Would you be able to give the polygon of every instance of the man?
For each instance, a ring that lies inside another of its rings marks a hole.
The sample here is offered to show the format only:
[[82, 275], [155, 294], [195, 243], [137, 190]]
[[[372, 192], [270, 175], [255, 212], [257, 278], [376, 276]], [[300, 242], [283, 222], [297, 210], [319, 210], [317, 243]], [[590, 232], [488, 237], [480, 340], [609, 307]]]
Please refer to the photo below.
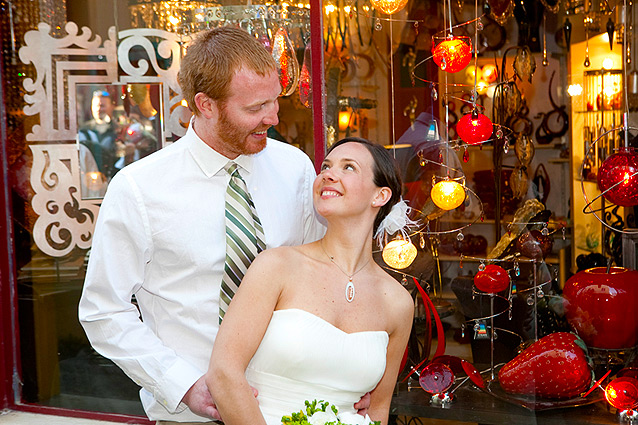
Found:
[[[323, 226], [317, 222], [312, 201], [312, 189], [315, 173], [311, 162], [303, 152], [287, 144], [267, 139], [266, 130], [278, 123], [278, 97], [281, 91], [275, 61], [259, 42], [242, 30], [227, 27], [206, 31], [192, 43], [182, 61], [178, 79], [184, 95], [194, 114], [185, 136], [171, 145], [122, 169], [111, 181], [99, 214], [84, 288], [79, 307], [80, 320], [94, 348], [120, 366], [141, 388], [141, 400], [149, 418], [159, 423], [208, 421], [219, 416], [203, 379], [218, 329], [220, 312], [220, 288], [227, 260], [226, 227], [226, 194], [231, 177], [225, 168], [231, 159], [237, 164], [263, 229], [266, 246], [297, 245], [318, 239], [324, 232]], [[135, 294], [137, 306], [130, 301]]]
[[100, 172], [104, 174], [107, 179], [110, 179], [116, 172], [114, 165], [117, 160], [116, 151], [116, 142], [120, 129], [114, 114], [116, 105], [108, 91], [102, 90], [98, 90], [93, 93], [91, 101], [91, 119], [83, 123], [78, 135], [78, 140], [89, 148], [97, 163]]

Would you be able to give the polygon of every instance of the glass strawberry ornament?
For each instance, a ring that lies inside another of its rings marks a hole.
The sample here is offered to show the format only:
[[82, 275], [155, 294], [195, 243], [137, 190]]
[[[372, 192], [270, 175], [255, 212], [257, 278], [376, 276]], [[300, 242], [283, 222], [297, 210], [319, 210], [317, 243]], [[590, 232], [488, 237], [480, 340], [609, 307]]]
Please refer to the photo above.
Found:
[[569, 399], [577, 396], [588, 389], [592, 381], [592, 372], [586, 352], [584, 343], [575, 334], [564, 332], [558, 332], [546, 336], [538, 340], [501, 368], [498, 374], [498, 379], [501, 386], [508, 393], [541, 397], [551, 399]]

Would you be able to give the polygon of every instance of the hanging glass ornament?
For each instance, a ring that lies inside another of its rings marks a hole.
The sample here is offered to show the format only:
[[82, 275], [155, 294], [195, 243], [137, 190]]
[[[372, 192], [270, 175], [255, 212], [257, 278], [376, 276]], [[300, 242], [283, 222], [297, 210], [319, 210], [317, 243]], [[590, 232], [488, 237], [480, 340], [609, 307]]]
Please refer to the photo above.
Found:
[[466, 164], [469, 160], [469, 153], [466, 145], [464, 148], [463, 159], [463, 160]]
[[459, 120], [456, 126], [456, 132], [463, 141], [471, 145], [477, 145], [486, 141], [491, 137], [493, 130], [493, 125], [490, 119], [486, 116], [478, 112], [476, 108], [470, 114], [466, 114]]
[[413, 262], [417, 255], [417, 249], [408, 239], [408, 241], [401, 239], [396, 239], [386, 244], [382, 252], [382, 257], [386, 264], [391, 267], [397, 269], [403, 269], [409, 266]]
[[421, 249], [424, 249], [425, 247], [425, 239], [423, 233], [419, 233], [420, 244]]
[[621, 147], [617, 153], [611, 155], [605, 159], [599, 169], [597, 180], [599, 189], [607, 200], [619, 206], [629, 207], [638, 205], [638, 153], [633, 147]]
[[443, 70], [450, 73], [455, 73], [465, 68], [470, 62], [472, 49], [469, 37], [453, 37], [445, 40], [436, 45], [432, 51], [433, 59], [436, 64]]
[[463, 239], [465, 238], [463, 233], [461, 232], [459, 232], [456, 237], [457, 241], [461, 242], [461, 241], [465, 240]]
[[452, 210], [460, 206], [465, 199], [466, 194], [464, 185], [461, 184], [454, 180], [449, 179], [445, 179], [433, 185], [431, 192], [431, 198], [436, 206], [444, 210]]
[[299, 81], [299, 95], [301, 103], [307, 108], [311, 108], [312, 104], [312, 97], [311, 64], [311, 46], [308, 42], [304, 51], [304, 58], [300, 74]]
[[568, 17], [565, 20], [563, 27], [564, 36], [567, 49], [568, 53], [570, 51], [571, 39], [572, 25]]
[[273, 47], [272, 54], [279, 69], [279, 74], [282, 91], [280, 96], [288, 96], [292, 94], [297, 87], [299, 78], [299, 65], [293, 45], [284, 27], [280, 27], [273, 39]]
[[613, 50], [614, 37], [615, 25], [613, 21], [610, 16], [607, 22], [606, 26], [606, 30], [609, 38], [609, 42], [610, 50]]
[[382, 24], [380, 18], [377, 18], [375, 22], [375, 26], [374, 27], [376, 31], [381, 31], [383, 29]]
[[485, 270], [486, 266], [484, 260], [481, 260], [479, 266], [478, 265], [478, 270], [481, 271]]
[[403, 9], [407, 4], [409, 0], [370, 0], [370, 2], [375, 9], [380, 11], [389, 15], [393, 14]]

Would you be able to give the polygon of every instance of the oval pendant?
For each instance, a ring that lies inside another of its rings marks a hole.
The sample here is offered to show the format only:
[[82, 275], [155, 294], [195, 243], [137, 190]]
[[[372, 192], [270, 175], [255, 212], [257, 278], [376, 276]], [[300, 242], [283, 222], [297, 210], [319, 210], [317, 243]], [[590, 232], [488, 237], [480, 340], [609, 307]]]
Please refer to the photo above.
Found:
[[354, 300], [355, 294], [355, 288], [353, 283], [350, 279], [346, 286], [345, 291], [345, 295], [346, 301], [350, 303]]

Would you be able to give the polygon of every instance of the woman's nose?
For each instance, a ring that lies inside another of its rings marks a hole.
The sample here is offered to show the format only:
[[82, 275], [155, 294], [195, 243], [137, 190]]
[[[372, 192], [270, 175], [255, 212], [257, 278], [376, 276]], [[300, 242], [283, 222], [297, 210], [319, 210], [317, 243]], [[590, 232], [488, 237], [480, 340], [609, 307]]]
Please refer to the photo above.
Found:
[[336, 178], [333, 171], [331, 169], [327, 169], [322, 172], [323, 180], [326, 181], [336, 181]]

